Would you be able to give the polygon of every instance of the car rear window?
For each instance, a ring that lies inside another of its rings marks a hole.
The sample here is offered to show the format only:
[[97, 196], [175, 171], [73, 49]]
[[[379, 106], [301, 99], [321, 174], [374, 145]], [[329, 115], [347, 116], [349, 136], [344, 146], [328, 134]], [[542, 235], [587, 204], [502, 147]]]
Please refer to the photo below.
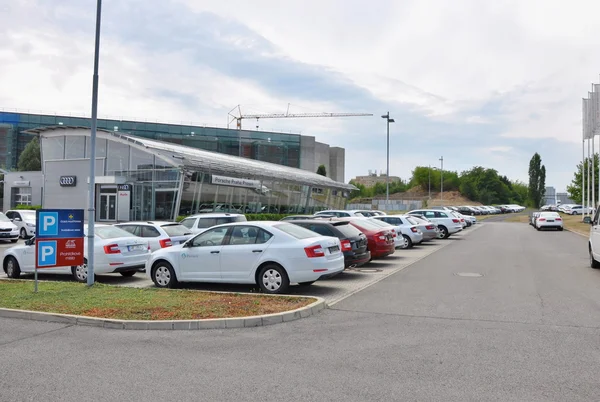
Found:
[[389, 227], [389, 225], [382, 222], [384, 225], [379, 224], [373, 222], [369, 220], [368, 220], [357, 219], [352, 221], [352, 224], [354, 224], [359, 227], [366, 230], [381, 230], [384, 226]]
[[196, 219], [197, 218], [186, 218], [179, 223], [190, 230], [193, 226]]
[[419, 225], [421, 224], [419, 220], [411, 217], [407, 217], [405, 218], [410, 224], [415, 225]]
[[290, 223], [282, 223], [274, 226], [274, 227], [289, 235], [298, 239], [302, 239], [320, 236], [319, 234], [303, 227]]
[[136, 237], [128, 232], [120, 228], [113, 226], [98, 226], [94, 228], [94, 234], [103, 239], [109, 239], [121, 237]]
[[167, 224], [160, 227], [170, 236], [181, 236], [191, 234], [189, 228], [181, 224]]
[[239, 215], [237, 216], [230, 216], [217, 218], [216, 223], [217, 225], [229, 223], [240, 222], [246, 222], [247, 220], [245, 216], [243, 215]]
[[339, 223], [335, 223], [334, 225], [338, 231], [339, 230], [346, 238], [358, 237], [362, 232], [360, 230], [346, 222], [341, 222]]

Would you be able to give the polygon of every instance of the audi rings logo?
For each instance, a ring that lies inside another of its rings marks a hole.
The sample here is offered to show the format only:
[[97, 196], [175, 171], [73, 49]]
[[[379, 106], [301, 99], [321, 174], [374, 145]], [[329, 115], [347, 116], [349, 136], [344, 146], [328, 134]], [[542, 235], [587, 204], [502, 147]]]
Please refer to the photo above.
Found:
[[76, 176], [60, 176], [59, 184], [63, 187], [72, 187], [76, 186]]

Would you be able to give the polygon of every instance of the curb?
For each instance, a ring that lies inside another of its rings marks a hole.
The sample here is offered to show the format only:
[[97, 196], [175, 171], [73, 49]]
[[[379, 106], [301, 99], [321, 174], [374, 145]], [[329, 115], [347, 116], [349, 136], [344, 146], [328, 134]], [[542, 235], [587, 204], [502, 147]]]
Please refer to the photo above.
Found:
[[570, 229], [565, 227], [564, 230], [581, 236], [584, 237], [588, 238], [589, 237], [589, 233], [587, 234], [585, 234], [581, 232]]
[[230, 318], [191, 320], [164, 320], [160, 321], [140, 320], [117, 320], [64, 314], [0, 308], [0, 317], [21, 319], [75, 325], [98, 327], [113, 329], [132, 330], [194, 330], [240, 328], [256, 327], [276, 324], [293, 321], [316, 314], [328, 306], [323, 298], [310, 296], [318, 300], [306, 306], [298, 309], [285, 312], [265, 315]]

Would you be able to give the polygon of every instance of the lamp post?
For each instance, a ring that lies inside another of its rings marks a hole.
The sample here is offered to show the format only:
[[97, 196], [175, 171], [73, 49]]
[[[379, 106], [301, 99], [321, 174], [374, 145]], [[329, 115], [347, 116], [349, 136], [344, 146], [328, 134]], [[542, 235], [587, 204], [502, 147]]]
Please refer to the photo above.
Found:
[[443, 156], [439, 159], [441, 162], [441, 172], [440, 170], [441, 176], [441, 187], [440, 196], [441, 206], [443, 206]]
[[95, 196], [95, 175], [96, 151], [95, 147], [96, 143], [97, 117], [98, 81], [99, 50], [100, 46], [101, 10], [102, 0], [97, 0], [96, 15], [95, 47], [94, 56], [92, 99], [91, 133], [90, 140], [91, 145], [90, 150], [90, 169], [88, 199], [88, 257], [87, 285], [91, 287], [94, 283], [94, 238], [95, 210], [94, 206]]
[[387, 127], [387, 144], [386, 148], [387, 154], [387, 158], [386, 179], [386, 209], [387, 209], [389, 202], [389, 127], [390, 123], [394, 123], [395, 121], [396, 120], [390, 118], [389, 115], [389, 111], [385, 114], [387, 115], [382, 115], [381, 117], [386, 119]]

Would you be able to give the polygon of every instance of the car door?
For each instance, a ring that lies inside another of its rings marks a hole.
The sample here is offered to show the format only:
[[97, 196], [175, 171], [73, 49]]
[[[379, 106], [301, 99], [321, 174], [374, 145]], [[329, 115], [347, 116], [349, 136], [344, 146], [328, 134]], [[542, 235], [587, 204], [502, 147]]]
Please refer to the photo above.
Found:
[[178, 256], [179, 267], [182, 280], [211, 281], [221, 281], [220, 263], [220, 253], [223, 246], [222, 245], [226, 237], [229, 227], [219, 227], [217, 228], [209, 229], [193, 238], [185, 244]]
[[255, 269], [268, 248], [268, 241], [273, 235], [257, 227], [245, 226], [234, 226], [222, 247], [220, 252], [221, 272], [221, 276], [224, 282], [254, 282], [254, 275]]
[[590, 239], [592, 246], [593, 253], [596, 260], [600, 260], [600, 221], [599, 223], [600, 217], [600, 209], [598, 209], [592, 221], [592, 226], [590, 230]]
[[[34, 272], [35, 266], [35, 242], [34, 238], [30, 238], [23, 247], [15, 250], [16, 255], [22, 272]], [[49, 269], [44, 269], [40, 272], [52, 272], [53, 268]]]

